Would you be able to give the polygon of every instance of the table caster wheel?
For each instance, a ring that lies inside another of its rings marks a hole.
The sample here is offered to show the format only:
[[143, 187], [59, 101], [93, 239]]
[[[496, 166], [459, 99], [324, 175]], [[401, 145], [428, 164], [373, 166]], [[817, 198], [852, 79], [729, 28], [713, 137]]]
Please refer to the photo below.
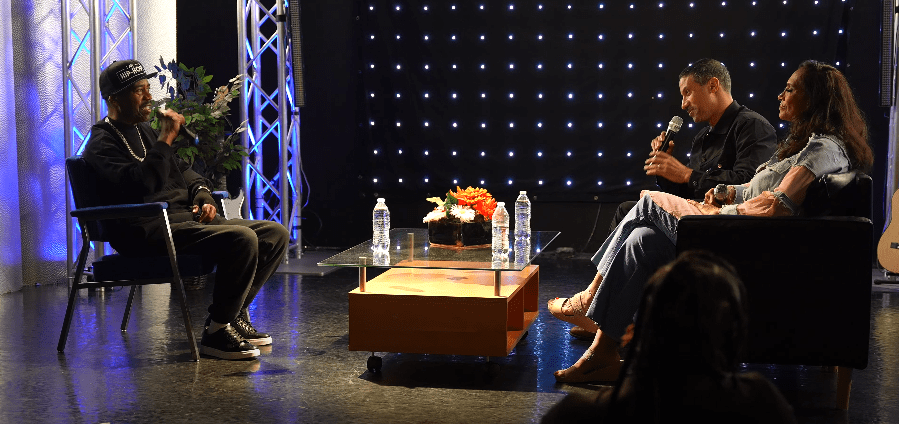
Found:
[[485, 364], [486, 372], [485, 376], [489, 378], [493, 378], [500, 374], [499, 373], [501, 368], [500, 364], [496, 362], [490, 361], [488, 356], [488, 360]]
[[382, 358], [374, 355], [373, 355], [368, 358], [367, 363], [367, 368], [369, 372], [376, 373], [380, 373], [382, 366]]

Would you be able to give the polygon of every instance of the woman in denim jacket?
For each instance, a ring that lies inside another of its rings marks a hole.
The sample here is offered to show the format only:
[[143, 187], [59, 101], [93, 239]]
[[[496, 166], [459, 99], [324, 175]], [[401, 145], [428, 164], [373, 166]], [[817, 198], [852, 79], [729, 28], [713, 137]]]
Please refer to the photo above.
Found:
[[640, 200], [603, 244], [592, 259], [597, 267], [596, 277], [587, 289], [567, 299], [552, 299], [547, 306], [553, 315], [595, 334], [592, 345], [577, 362], [567, 369], [554, 372], [558, 382], [612, 381], [617, 378], [621, 367], [617, 349], [634, 317], [645, 282], [658, 268], [674, 259], [678, 219], [684, 215], [737, 214], [763, 216], [797, 215], [811, 181], [824, 174], [845, 172], [854, 169], [866, 170], [873, 163], [873, 154], [869, 145], [866, 123], [845, 77], [834, 66], [814, 61], [806, 61], [791, 75], [784, 90], [778, 97], [780, 119], [791, 122], [789, 134], [770, 161], [759, 167], [755, 176], [749, 183], [739, 186], [722, 186], [707, 192], [703, 202], [683, 199], [663, 192], [643, 191]]

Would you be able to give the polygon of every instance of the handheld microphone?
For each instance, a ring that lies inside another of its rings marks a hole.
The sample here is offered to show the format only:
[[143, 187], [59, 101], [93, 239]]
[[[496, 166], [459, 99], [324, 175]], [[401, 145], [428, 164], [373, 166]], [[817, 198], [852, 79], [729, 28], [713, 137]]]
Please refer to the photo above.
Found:
[[668, 146], [669, 142], [674, 136], [681, 128], [683, 123], [683, 119], [679, 116], [673, 116], [669, 122], [666, 132], [666, 135], [659, 150], [662, 151], [667, 151]]
[[183, 135], [187, 137], [191, 140], [196, 140], [198, 136], [194, 132], [187, 128], [183, 125], [180, 126], [179, 134]]
[[726, 201], [728, 192], [727, 185], [723, 184], [718, 184], [713, 191], [714, 199], [718, 204], [718, 206], [722, 206], [726, 204]]
[[[197, 134], [192, 131], [184, 126], [186, 125], [180, 125], [179, 135], [183, 135], [191, 140], [196, 140], [197, 138]], [[161, 114], [162, 108], [158, 108], [157, 113]]]

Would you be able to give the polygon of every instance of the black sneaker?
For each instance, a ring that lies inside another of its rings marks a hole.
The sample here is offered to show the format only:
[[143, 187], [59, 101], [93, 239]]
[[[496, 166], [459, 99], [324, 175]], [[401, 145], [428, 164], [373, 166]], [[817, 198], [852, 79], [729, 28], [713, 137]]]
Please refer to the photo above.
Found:
[[210, 334], [208, 328], [204, 330], [200, 344], [200, 352], [207, 355], [229, 360], [253, 358], [260, 355], [260, 351], [255, 346], [248, 342], [229, 324], [215, 332]]
[[272, 344], [272, 337], [268, 334], [257, 331], [250, 322], [248, 318], [248, 313], [245, 311], [241, 311], [232, 323], [237, 332], [246, 340], [256, 346], [263, 346]]

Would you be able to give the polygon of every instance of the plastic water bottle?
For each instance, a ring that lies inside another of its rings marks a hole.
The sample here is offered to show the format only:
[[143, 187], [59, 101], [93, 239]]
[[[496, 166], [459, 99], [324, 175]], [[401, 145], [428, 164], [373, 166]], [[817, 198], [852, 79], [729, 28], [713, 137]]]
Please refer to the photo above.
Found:
[[377, 203], [373, 211], [373, 218], [372, 222], [373, 228], [373, 233], [372, 246], [375, 251], [385, 251], [389, 248], [390, 214], [384, 198], [378, 198]]
[[521, 191], [515, 203], [514, 211], [515, 215], [514, 230], [514, 250], [516, 257], [516, 261], [520, 261], [520, 256], [525, 255], [529, 255], [530, 247], [530, 239], [531, 231], [530, 227], [531, 205], [525, 191]]
[[499, 258], [504, 258], [508, 256], [509, 248], [509, 215], [504, 206], [505, 202], [498, 202], [494, 213], [492, 217], [492, 255], [494, 259]]

